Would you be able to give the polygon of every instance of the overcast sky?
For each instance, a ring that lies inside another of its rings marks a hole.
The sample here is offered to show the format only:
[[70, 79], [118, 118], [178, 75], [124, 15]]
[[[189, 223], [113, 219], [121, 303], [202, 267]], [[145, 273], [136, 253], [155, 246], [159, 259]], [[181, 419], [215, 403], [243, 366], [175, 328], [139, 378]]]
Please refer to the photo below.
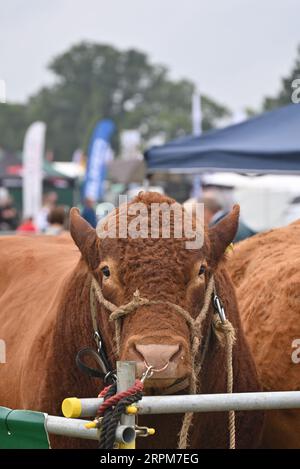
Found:
[[290, 71], [296, 56], [296, 48], [300, 41], [300, 0], [294, 0], [8, 0], [0, 0], [0, 79], [5, 79], [7, 88], [7, 100], [12, 101], [23, 101], [43, 85], [51, 82], [52, 76], [45, 68], [53, 56], [64, 51], [75, 43], [84, 40], [109, 43], [123, 49], [134, 47], [148, 53], [152, 61], [165, 64], [175, 78], [189, 78], [196, 82], [202, 91], [238, 112], [247, 106], [259, 108], [263, 96], [278, 92], [280, 78]]

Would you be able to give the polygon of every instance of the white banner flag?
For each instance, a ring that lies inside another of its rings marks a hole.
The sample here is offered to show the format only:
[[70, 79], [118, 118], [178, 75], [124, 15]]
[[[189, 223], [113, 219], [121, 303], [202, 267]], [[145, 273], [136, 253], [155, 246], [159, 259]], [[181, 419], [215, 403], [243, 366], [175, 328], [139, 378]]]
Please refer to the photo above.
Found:
[[42, 166], [44, 153], [46, 126], [46, 124], [42, 122], [34, 122], [28, 129], [25, 135], [23, 150], [23, 217], [31, 217], [35, 220], [41, 208], [42, 198]]

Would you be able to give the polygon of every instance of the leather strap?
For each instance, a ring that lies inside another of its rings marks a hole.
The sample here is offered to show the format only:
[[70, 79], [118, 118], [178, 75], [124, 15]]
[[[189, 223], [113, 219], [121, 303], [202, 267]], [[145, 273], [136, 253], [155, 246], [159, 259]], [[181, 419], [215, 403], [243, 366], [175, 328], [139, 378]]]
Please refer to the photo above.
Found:
[[[77, 353], [76, 360], [77, 367], [83, 372], [94, 378], [99, 378], [104, 380], [105, 384], [109, 384], [115, 381], [115, 376], [111, 370], [107, 368], [99, 354], [93, 349], [89, 348], [84, 348]], [[98, 365], [100, 365], [98, 369], [90, 367], [84, 363], [84, 358], [88, 357], [88, 356], [93, 358]]]

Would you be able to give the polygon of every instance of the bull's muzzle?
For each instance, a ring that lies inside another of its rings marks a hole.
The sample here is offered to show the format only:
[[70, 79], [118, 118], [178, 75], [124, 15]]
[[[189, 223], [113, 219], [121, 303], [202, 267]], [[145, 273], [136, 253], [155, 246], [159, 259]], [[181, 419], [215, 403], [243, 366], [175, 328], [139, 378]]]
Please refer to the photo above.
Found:
[[126, 360], [136, 361], [137, 365], [137, 376], [140, 378], [147, 368], [151, 367], [152, 371], [151, 377], [146, 384], [157, 387], [162, 387], [171, 385], [174, 382], [179, 379], [187, 376], [188, 372], [187, 362], [185, 348], [179, 341], [173, 344], [155, 343], [149, 343], [149, 339], [145, 338], [139, 338], [138, 341], [130, 341], [126, 348], [125, 356]]

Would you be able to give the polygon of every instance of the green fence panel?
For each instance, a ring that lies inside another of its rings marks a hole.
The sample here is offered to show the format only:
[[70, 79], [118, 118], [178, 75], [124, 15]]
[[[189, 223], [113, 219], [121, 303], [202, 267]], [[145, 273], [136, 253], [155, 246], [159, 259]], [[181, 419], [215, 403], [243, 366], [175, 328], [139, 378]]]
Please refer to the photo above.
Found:
[[49, 449], [49, 440], [46, 425], [47, 414], [30, 411], [13, 410], [4, 407], [0, 407], [0, 449]]

